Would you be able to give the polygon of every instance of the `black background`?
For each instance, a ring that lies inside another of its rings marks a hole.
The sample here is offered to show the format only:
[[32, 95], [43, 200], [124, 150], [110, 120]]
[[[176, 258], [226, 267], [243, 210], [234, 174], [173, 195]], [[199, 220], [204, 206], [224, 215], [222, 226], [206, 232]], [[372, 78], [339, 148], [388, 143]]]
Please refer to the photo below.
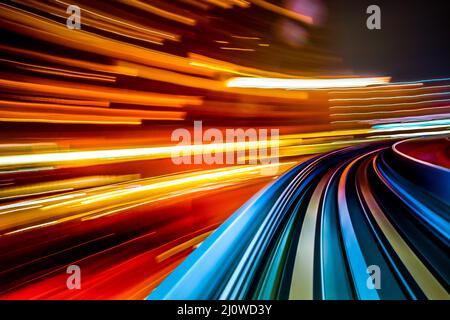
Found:
[[[359, 74], [382, 73], [393, 76], [395, 80], [408, 80], [450, 76], [450, 1], [436, 0], [331, 0], [329, 4], [329, 26], [336, 51], [343, 59], [344, 66]], [[377, 4], [381, 10], [381, 30], [369, 30], [366, 26], [366, 21], [369, 16], [366, 12], [367, 7], [372, 4]]]

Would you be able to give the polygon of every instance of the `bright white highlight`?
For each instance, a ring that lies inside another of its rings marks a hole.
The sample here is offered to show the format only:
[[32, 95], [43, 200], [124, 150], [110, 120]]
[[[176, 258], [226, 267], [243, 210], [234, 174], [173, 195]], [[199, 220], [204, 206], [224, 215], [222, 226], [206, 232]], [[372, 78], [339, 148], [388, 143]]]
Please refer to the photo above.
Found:
[[226, 87], [239, 88], [250, 88], [273, 89], [289, 89], [293, 90], [312, 89], [339, 88], [364, 87], [372, 85], [381, 85], [389, 83], [390, 79], [389, 77], [361, 78], [322, 79], [295, 79], [273, 78], [240, 77], [230, 79], [226, 83]]

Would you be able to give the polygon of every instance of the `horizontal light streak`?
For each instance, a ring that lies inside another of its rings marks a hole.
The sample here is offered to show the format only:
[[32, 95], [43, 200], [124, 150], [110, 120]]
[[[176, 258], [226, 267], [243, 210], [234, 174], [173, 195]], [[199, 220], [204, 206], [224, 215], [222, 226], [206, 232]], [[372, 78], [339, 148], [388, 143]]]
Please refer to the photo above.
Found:
[[12, 118], [18, 118], [14, 115], [22, 116], [35, 114], [34, 122], [41, 120], [68, 122], [72, 119], [74, 122], [97, 123], [133, 123], [140, 124], [141, 120], [183, 120], [185, 117], [185, 112], [173, 111], [134, 110], [132, 109], [117, 109], [79, 106], [73, 105], [66, 105], [47, 103], [41, 103], [17, 101], [10, 101], [0, 100], [1, 118], [9, 118], [5, 115], [10, 114]]
[[165, 181], [157, 182], [139, 186], [132, 188], [126, 188], [115, 190], [111, 192], [100, 195], [101, 196], [96, 195], [87, 198], [81, 201], [82, 204], [91, 204], [95, 202], [108, 200], [110, 198], [122, 197], [131, 193], [144, 192], [151, 190], [161, 189], [195, 183], [224, 178], [237, 175], [246, 174], [253, 172], [257, 173], [261, 170], [269, 168], [278, 167], [282, 165], [294, 164], [292, 163], [273, 163], [275, 164], [258, 165], [242, 166], [206, 171], [201, 171], [187, 176], [174, 179], [169, 178]]
[[225, 73], [238, 74], [247, 77], [258, 77], [281, 78], [298, 78], [292, 74], [269, 71], [262, 69], [254, 68], [236, 64], [212, 58], [202, 55], [190, 52], [188, 55], [190, 60], [190, 64], [194, 66], [200, 66], [203, 68], [210, 69], [216, 71], [221, 71]]
[[15, 115], [11, 116], [9, 117], [0, 117], [0, 122], [16, 122], [35, 123], [72, 124], [81, 124], [104, 125], [140, 125], [142, 121], [138, 120], [119, 120], [121, 121], [113, 120], [91, 120], [87, 119], [83, 120], [77, 119], [66, 119], [68, 120], [60, 119], [50, 119], [42, 117], [43, 118], [37, 118], [33, 116]]
[[386, 118], [370, 120], [358, 120], [358, 122], [363, 123], [368, 123], [373, 125], [377, 124], [394, 123], [399, 123], [423, 121], [428, 121], [442, 119], [450, 119], [450, 113], [445, 113], [441, 114], [434, 114], [428, 115], [410, 116], [402, 117]]
[[42, 204], [50, 202], [57, 202], [63, 200], [72, 199], [76, 197], [86, 196], [86, 193], [71, 193], [66, 195], [58, 196], [44, 197], [34, 200], [27, 200], [10, 204], [4, 205], [0, 205], [0, 215], [5, 214], [10, 212], [11, 211], [7, 209], [16, 208], [20, 208], [25, 207], [28, 209], [38, 207], [42, 207]]
[[246, 36], [232, 35], [233, 39], [234, 38], [245, 40], [260, 40], [262, 39], [258, 37]]
[[44, 223], [30, 226], [28, 227], [23, 228], [9, 232], [8, 232], [2, 235], [9, 235], [29, 230], [43, 227], [56, 224], [58, 222], [56, 221], [52, 221], [50, 222]]
[[238, 77], [231, 79], [226, 82], [227, 87], [250, 88], [273, 89], [318, 89], [325, 88], [348, 87], [365, 87], [371, 85], [383, 84], [389, 82], [389, 78], [385, 77], [371, 78], [352, 78], [330, 79], [295, 79], [273, 78]]
[[341, 98], [329, 99], [330, 102], [341, 101], [363, 101], [380, 100], [401, 99], [408, 99], [426, 97], [432, 96], [436, 96], [449, 95], [450, 93], [450, 92], [437, 92], [435, 93], [428, 93], [416, 95], [403, 96], [399, 96], [379, 97], [357, 98]]
[[414, 102], [404, 102], [385, 104], [380, 104], [362, 105], [358, 105], [338, 106], [331, 106], [330, 109], [345, 109], [364, 108], [368, 108], [385, 107], [400, 106], [417, 105], [435, 103], [439, 103], [450, 102], [450, 99], [439, 99], [437, 100], [430, 100]]
[[[274, 90], [268, 91], [253, 89], [230, 88], [226, 87], [222, 81], [182, 74], [170, 71], [124, 62], [118, 62], [118, 65], [134, 69], [137, 77], [174, 84], [186, 87], [203, 89], [207, 88], [208, 90], [233, 94], [256, 96], [262, 97], [283, 98], [293, 100], [301, 99], [302, 100], [307, 98], [307, 92], [287, 92], [284, 90]], [[240, 73], [229, 69], [223, 69], [219, 66], [206, 65], [202, 63], [195, 62], [191, 62], [192, 65], [204, 67], [213, 70], [231, 73]]]
[[0, 189], [0, 200], [13, 199], [37, 195], [41, 195], [50, 193], [63, 192], [70, 190], [95, 187], [116, 183], [132, 180], [140, 178], [140, 175], [137, 174], [133, 175], [102, 176], [93, 176], [68, 179], [45, 182], [42, 182], [17, 186], [13, 186]]
[[137, 0], [118, 0], [125, 4], [153, 14], [164, 18], [184, 24], [193, 26], [197, 23], [195, 19], [169, 11], [160, 8], [144, 2]]
[[115, 160], [134, 158], [143, 158], [152, 159], [170, 157], [173, 153], [186, 155], [187, 154], [192, 155], [204, 153], [209, 153], [217, 151], [235, 151], [260, 148], [260, 147], [269, 148], [278, 144], [280, 142], [273, 140], [262, 140], [257, 142], [252, 141], [229, 143], [223, 143], [196, 145], [173, 146], [123, 149], [100, 150], [90, 151], [73, 151], [53, 153], [32, 154], [5, 156], [0, 156], [0, 167], [27, 165], [33, 165], [45, 163], [63, 163], [72, 161]]
[[106, 108], [110, 106], [110, 103], [106, 101], [84, 100], [58, 98], [39, 96], [31, 96], [19, 95], [5, 94], [1, 94], [0, 97], [2, 100], [13, 101], [31, 101], [41, 103], [58, 104], [70, 106], [87, 106], [104, 107]]
[[441, 109], [448, 110], [450, 106], [445, 106], [441, 107], [430, 107], [426, 108], [408, 109], [387, 110], [368, 112], [356, 112], [342, 113], [330, 114], [331, 117], [336, 116], [351, 116], [368, 115], [381, 114], [402, 113], [411, 113], [424, 111], [428, 111], [432, 112], [438, 110], [436, 109]]
[[[412, 90], [420, 89], [425, 88], [422, 83], [412, 84], [406, 84], [398, 85], [390, 83], [388, 84], [377, 86], [365, 88], [351, 88], [344, 90], [329, 91], [330, 94], [366, 94], [379, 93], [399, 91]], [[398, 89], [390, 89], [392, 88], [400, 88]]]
[[443, 130], [441, 131], [421, 132], [407, 133], [403, 133], [387, 135], [378, 135], [370, 137], [370, 138], [375, 139], [382, 139], [391, 138], [395, 139], [400, 138], [419, 137], [424, 136], [434, 136], [445, 135], [450, 134], [450, 130]]
[[428, 79], [412, 81], [396, 82], [394, 83], [397, 84], [411, 84], [424, 83], [437, 82], [446, 81], [450, 81], [450, 78], [435, 78], [431, 79]]
[[305, 15], [299, 13], [271, 3], [267, 1], [263, 0], [247, 0], [253, 4], [258, 6], [266, 10], [271, 11], [277, 14], [282, 15], [286, 17], [304, 24], [310, 25], [313, 24], [313, 18], [309, 16]]
[[121, 89], [92, 85], [81, 84], [75, 85], [66, 82], [58, 81], [51, 81], [32, 77], [28, 77], [21, 81], [4, 79], [0, 79], [0, 87], [12, 91], [21, 91], [36, 94], [49, 94], [53, 96], [82, 99], [103, 100], [120, 103], [137, 104], [152, 106], [181, 107], [187, 104], [198, 105], [202, 104], [202, 99], [198, 97], [180, 96], [173, 95]]
[[[321, 138], [346, 136], [351, 137], [373, 133], [374, 129], [358, 129], [356, 130], [343, 130], [285, 135], [281, 136], [279, 141], [268, 140], [227, 143], [216, 143], [197, 145], [186, 145], [139, 148], [112, 149], [106, 150], [78, 151], [55, 152], [47, 153], [0, 156], [0, 167], [4, 168], [47, 164], [51, 164], [55, 165], [76, 162], [90, 161], [95, 163], [100, 162], [152, 159], [170, 158], [174, 154], [192, 156], [198, 154], [205, 154], [213, 152], [236, 152], [242, 150], [249, 150], [261, 148], [270, 148], [277, 145], [281, 148], [281, 156], [286, 155], [286, 153], [293, 154], [287, 150], [298, 147], [302, 154], [309, 154], [321, 152], [324, 148], [336, 147], [336, 141], [325, 143], [303, 145], [299, 145], [304, 138]], [[347, 143], [350, 141], [342, 141], [342, 143]]]
[[6, 63], [14, 66], [21, 69], [37, 72], [38, 73], [54, 75], [78, 79], [94, 80], [98, 81], [115, 82], [116, 78], [112, 76], [105, 75], [88, 72], [82, 72], [65, 69], [26, 63], [5, 59], [0, 58], [0, 62]]
[[[161, 38], [170, 40], [179, 41], [179, 36], [171, 33], [147, 27], [145, 27], [135, 24], [136, 23], [131, 24], [128, 22], [121, 20], [116, 17], [113, 18], [109, 16], [104, 15], [89, 9], [83, 4], [83, 12], [95, 16], [97, 19], [93, 21], [99, 21], [98, 18], [106, 20], [115, 24], [120, 25], [132, 29], [137, 29], [133, 31], [142, 33], [143, 32], [153, 36], [161, 37]], [[70, 3], [64, 1], [56, 0], [56, 2], [61, 3], [66, 7], [70, 5]]]
[[372, 128], [377, 129], [395, 129], [410, 128], [412, 127], [417, 128], [433, 126], [443, 126], [450, 125], [450, 119], [446, 119], [442, 120], [435, 120], [416, 122], [401, 123], [379, 124], [372, 126]]
[[103, 55], [107, 57], [137, 62], [144, 64], [190, 73], [205, 75], [205, 70], [191, 66], [187, 58], [141, 47], [114, 39], [108, 38], [83, 30], [78, 30], [76, 33], [69, 29], [63, 24], [32, 14], [5, 4], [0, 4], [0, 15], [5, 29], [21, 34], [67, 47]]
[[219, 48], [223, 50], [236, 51], [253, 52], [256, 50], [254, 49], [247, 48], [231, 47], [221, 47]]
[[[67, 194], [67, 201], [61, 201], [63, 196], [50, 197], [33, 201], [24, 201], [21, 207], [30, 206], [25, 210], [12, 212], [9, 210], [3, 215], [1, 209], [15, 209], [19, 207], [15, 203], [13, 208], [0, 207], [0, 230], [6, 231], [5, 235], [25, 231], [45, 225], [44, 221], [52, 219], [56, 223], [61, 223], [78, 219], [86, 220], [93, 219], [125, 211], [136, 207], [185, 195], [209, 190], [214, 186], [237, 184], [247, 180], [263, 178], [268, 180], [268, 177], [259, 175], [264, 170], [270, 168], [278, 168], [278, 173], [286, 170], [297, 163], [289, 162], [259, 165], [236, 166], [203, 171], [183, 172], [174, 175], [160, 176], [107, 186], [100, 188], [85, 189], [85, 194]], [[49, 202], [46, 206], [36, 208], [35, 204], [40, 204], [44, 201]], [[100, 207], [98, 202], [103, 203]]]

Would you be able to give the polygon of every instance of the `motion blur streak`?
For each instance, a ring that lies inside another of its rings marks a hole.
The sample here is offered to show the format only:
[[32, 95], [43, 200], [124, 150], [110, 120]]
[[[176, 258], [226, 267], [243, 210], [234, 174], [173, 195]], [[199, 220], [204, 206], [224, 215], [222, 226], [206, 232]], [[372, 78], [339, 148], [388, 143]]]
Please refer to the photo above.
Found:
[[256, 88], [268, 88], [272, 89], [276, 88], [280, 89], [315, 89], [328, 88], [351, 87], [366, 87], [371, 85], [384, 84], [390, 81], [388, 78], [365, 78], [343, 79], [287, 79], [265, 78], [232, 78], [227, 83], [227, 87]]
[[[391, 147], [391, 143], [378, 143], [346, 148], [315, 157], [297, 166], [282, 176], [249, 201], [208, 238], [150, 295], [150, 299], [384, 299], [450, 299], [448, 290], [450, 281], [448, 252], [450, 223], [448, 216], [450, 209], [448, 182], [450, 171], [448, 152], [450, 145], [449, 139], [420, 139], [398, 143]], [[381, 287], [373, 291], [367, 284], [371, 280], [367, 268], [374, 265], [380, 268]], [[421, 157], [445, 154], [445, 162], [439, 160], [432, 164], [409, 155], [412, 144], [419, 148]]]
[[[448, 298], [449, 183], [450, 78], [415, 78], [400, 82], [393, 75], [375, 70], [369, 74], [358, 74], [348, 71], [331, 43], [332, 20], [327, 21], [327, 1], [271, 0], [123, 0], [119, 1], [65, 0], [7, 0], [0, 3], [0, 299], [126, 299], [175, 298], [331, 299]], [[279, 132], [276, 139], [258, 136], [258, 140], [215, 141], [204, 134], [196, 140], [194, 124], [201, 120], [203, 132], [214, 128], [225, 137], [228, 130]], [[365, 287], [368, 265], [378, 265], [382, 270], [381, 289], [373, 293]], [[81, 268], [81, 290], [70, 290], [66, 283], [70, 264]], [[67, 28], [68, 5], [77, 5], [81, 11], [80, 29]], [[236, 155], [234, 162], [206, 164], [205, 158], [228, 151]], [[171, 137], [178, 128], [195, 138], [185, 143]], [[200, 160], [175, 165], [174, 153]], [[277, 148], [277, 163], [260, 148]]]

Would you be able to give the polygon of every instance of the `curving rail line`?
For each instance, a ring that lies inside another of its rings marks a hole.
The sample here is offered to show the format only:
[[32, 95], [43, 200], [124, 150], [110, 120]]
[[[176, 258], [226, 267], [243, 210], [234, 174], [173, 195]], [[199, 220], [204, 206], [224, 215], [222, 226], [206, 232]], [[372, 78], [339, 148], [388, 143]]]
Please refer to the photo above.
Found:
[[[315, 157], [292, 169], [252, 198], [209, 237], [170, 275], [149, 295], [149, 299], [414, 299], [449, 299], [450, 266], [449, 251], [450, 225], [450, 170], [448, 166], [450, 144], [448, 138], [428, 140], [410, 140], [394, 143], [380, 143], [346, 148]], [[436, 161], [428, 162], [423, 154], [431, 152]]]

